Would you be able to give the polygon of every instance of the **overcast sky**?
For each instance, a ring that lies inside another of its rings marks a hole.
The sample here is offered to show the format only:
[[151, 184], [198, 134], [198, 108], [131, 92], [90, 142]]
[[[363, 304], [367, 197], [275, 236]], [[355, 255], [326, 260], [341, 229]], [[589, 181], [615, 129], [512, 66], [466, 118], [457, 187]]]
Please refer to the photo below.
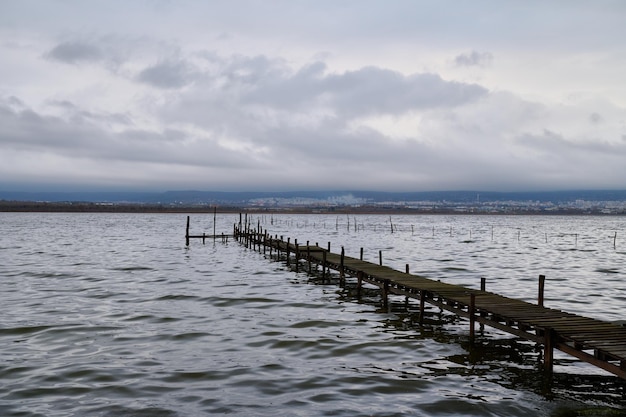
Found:
[[401, 0], [227, 0], [223, 1], [147, 0], [0, 0], [0, 189], [264, 190], [347, 189], [402, 191], [453, 190], [626, 189], [626, 0], [501, 1]]

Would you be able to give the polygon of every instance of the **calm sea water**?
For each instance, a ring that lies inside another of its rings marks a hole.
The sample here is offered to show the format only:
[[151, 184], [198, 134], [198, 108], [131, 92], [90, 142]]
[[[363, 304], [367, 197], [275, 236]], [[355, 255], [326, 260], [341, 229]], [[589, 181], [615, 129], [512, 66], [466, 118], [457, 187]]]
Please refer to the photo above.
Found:
[[[475, 347], [468, 346], [468, 323], [431, 308], [426, 327], [417, 326], [416, 305], [405, 306], [403, 298], [393, 299], [391, 311], [381, 311], [376, 291], [369, 291], [361, 301], [354, 298], [354, 290], [325, 283], [233, 242], [194, 241], [186, 248], [184, 238], [186, 214], [70, 214], [0, 213], [0, 416], [196, 416], [200, 415], [279, 416], [562, 416], [575, 411], [589, 415], [616, 415], [626, 408], [625, 382], [557, 352], [554, 379], [545, 378], [540, 370], [538, 347], [486, 327]], [[263, 215], [250, 217], [251, 222], [267, 228], [270, 233], [331, 247], [356, 257], [363, 246], [365, 259], [377, 262], [381, 250], [384, 264], [444, 281], [477, 288], [485, 276], [489, 291], [535, 302], [538, 274], [547, 275], [545, 305], [605, 320], [626, 320], [626, 219], [619, 217]], [[191, 216], [192, 233], [213, 232], [213, 214]], [[229, 233], [240, 216], [218, 214], [216, 231]]]

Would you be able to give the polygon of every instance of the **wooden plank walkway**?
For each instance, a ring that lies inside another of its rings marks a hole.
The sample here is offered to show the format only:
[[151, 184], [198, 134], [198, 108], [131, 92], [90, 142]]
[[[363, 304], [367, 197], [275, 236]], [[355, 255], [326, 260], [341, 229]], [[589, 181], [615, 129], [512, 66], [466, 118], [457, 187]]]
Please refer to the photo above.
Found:
[[417, 275], [409, 274], [408, 269], [403, 272], [378, 264], [347, 256], [343, 252], [339, 254], [317, 245], [298, 245], [297, 240], [291, 241], [249, 229], [243, 230], [235, 225], [233, 235], [238, 241], [250, 248], [265, 252], [269, 249], [271, 257], [273, 250], [286, 259], [287, 263], [293, 262], [297, 271], [304, 260], [311, 272], [311, 265], [321, 266], [323, 276], [331, 269], [339, 272], [342, 281], [349, 276], [357, 279], [357, 290], [360, 294], [362, 283], [366, 282], [381, 288], [382, 305], [388, 305], [389, 294], [401, 295], [419, 300], [421, 324], [424, 316], [424, 305], [428, 303], [468, 319], [470, 323], [470, 339], [473, 340], [475, 323], [483, 324], [543, 345], [545, 369], [551, 373], [553, 366], [553, 350], [557, 349], [626, 380], [626, 327], [618, 324], [602, 321], [543, 306], [543, 277], [540, 277], [540, 288], [539, 303], [535, 304], [506, 297], [484, 290], [484, 280], [480, 290], [436, 281]]

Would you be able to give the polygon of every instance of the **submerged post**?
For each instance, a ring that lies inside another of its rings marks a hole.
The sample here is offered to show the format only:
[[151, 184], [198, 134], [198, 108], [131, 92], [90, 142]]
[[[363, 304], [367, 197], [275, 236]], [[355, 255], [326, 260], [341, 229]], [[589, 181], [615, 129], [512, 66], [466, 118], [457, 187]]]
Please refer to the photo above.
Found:
[[419, 304], [420, 308], [419, 321], [419, 325], [422, 326], [424, 321], [425, 302], [426, 294], [425, 290], [421, 288], [420, 293], [420, 300]]
[[216, 236], [216, 206], [214, 206], [214, 211], [213, 228], [213, 240], [215, 240]]
[[383, 283], [382, 292], [382, 305], [385, 310], [389, 310], [389, 293], [390, 283], [388, 279], [385, 279]]

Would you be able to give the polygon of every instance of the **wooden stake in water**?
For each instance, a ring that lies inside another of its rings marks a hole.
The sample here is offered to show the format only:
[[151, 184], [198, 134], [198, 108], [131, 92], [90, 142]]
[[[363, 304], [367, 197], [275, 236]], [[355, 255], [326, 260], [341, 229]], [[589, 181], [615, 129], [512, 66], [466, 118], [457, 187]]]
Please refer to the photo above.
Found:
[[544, 303], [544, 296], [545, 280], [545, 276], [543, 275], [539, 275], [539, 281], [538, 300], [538, 305], [543, 307]]
[[186, 246], [189, 246], [189, 236], [190, 220], [190, 216], [187, 216], [186, 233], [185, 238], [186, 236]]

